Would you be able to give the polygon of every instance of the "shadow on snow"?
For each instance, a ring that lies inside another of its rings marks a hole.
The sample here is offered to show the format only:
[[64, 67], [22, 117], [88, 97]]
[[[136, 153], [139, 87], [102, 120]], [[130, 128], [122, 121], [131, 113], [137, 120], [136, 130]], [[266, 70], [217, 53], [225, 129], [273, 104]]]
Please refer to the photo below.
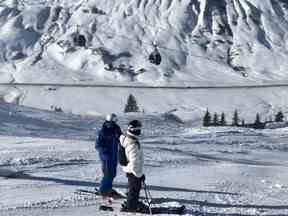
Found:
[[[184, 204], [196, 205], [200, 207], [229, 208], [255, 209], [266, 209], [281, 210], [288, 209], [288, 205], [268, 205], [238, 204], [213, 203], [211, 202], [185, 199], [175, 198], [153, 198], [154, 203], [177, 202]], [[94, 182], [90, 181], [77, 180], [63, 179], [50, 177], [34, 176], [20, 172], [16, 172], [8, 176], [5, 178], [23, 179], [37, 181], [45, 181], [54, 182], [58, 184], [68, 185], [73, 186], [90, 187], [94, 188], [99, 186], [99, 183]], [[180, 192], [203, 193], [208, 193], [228, 195], [240, 195], [242, 194], [217, 191], [194, 190], [192, 189], [172, 187], [167, 187], [151, 185], [148, 185], [148, 189], [156, 191], [169, 191]], [[199, 215], [214, 216], [218, 215], [229, 216], [250, 216], [247, 214], [241, 214], [225, 213], [221, 214], [217, 213], [204, 213], [203, 211], [186, 209], [185, 212], [186, 214]], [[113, 187], [120, 188], [127, 188], [127, 184], [121, 183], [115, 183]], [[277, 214], [279, 216], [282, 214]], [[2, 177], [5, 177], [3, 174]]]

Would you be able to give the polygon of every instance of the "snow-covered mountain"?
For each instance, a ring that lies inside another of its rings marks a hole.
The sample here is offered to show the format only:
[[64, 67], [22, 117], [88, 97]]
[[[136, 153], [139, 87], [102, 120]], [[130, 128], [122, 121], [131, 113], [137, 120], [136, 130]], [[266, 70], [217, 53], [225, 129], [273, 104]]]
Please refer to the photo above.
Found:
[[[186, 84], [190, 85], [201, 84], [211, 85], [222, 84], [233, 84], [257, 82], [285, 82], [288, 78], [288, 41], [288, 2], [284, 0], [128, 0], [83, 0], [79, 1], [59, 0], [2, 0], [0, 10], [0, 82], [88, 83], [111, 82], [118, 84], [130, 82], [151, 85], [181, 85]], [[47, 95], [45, 91], [21, 89], [5, 89], [5, 101], [12, 101], [21, 98], [22, 104], [31, 105], [43, 108], [48, 108], [52, 105], [51, 98], [45, 105], [37, 99], [37, 103], [28, 102], [25, 98], [31, 98], [31, 95]], [[149, 55], [154, 49], [153, 43], [157, 44], [163, 60], [159, 66], [150, 63], [148, 59]], [[124, 104], [130, 90], [126, 90], [125, 96], [117, 97]], [[196, 107], [202, 110], [210, 104], [202, 104]], [[64, 101], [69, 110], [73, 110], [73, 106]], [[59, 97], [54, 96], [53, 101], [59, 102]], [[184, 100], [182, 96], [175, 103]], [[232, 104], [233, 108], [238, 104]], [[109, 100], [115, 99], [110, 96]]]
[[[66, 81], [86, 79], [96, 81], [133, 81], [146, 82], [150, 84], [156, 81], [189, 81], [193, 82], [210, 80], [217, 81], [243, 80], [241, 74], [246, 73], [249, 80], [280, 80], [287, 79], [288, 37], [288, 2], [284, 0], [169, 0], [165, 1], [157, 0], [126, 0], [122, 1], [112, 0], [107, 1], [97, 0], [68, 1], [62, 0], [23, 1], [18, 0], [3, 0], [0, 9], [1, 67], [6, 79], [14, 79], [18, 82], [31, 81]], [[163, 61], [160, 66], [155, 66], [148, 61], [148, 56], [153, 50], [153, 42], [157, 42]], [[72, 41], [77, 34], [85, 36], [86, 46], [80, 47]]]

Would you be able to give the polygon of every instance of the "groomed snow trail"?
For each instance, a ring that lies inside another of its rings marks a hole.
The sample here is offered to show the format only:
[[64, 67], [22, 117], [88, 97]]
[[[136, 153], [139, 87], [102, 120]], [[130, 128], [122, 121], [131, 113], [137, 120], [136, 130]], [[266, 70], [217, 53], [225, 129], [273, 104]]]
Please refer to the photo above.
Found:
[[[181, 203], [187, 206], [186, 215], [194, 215], [198, 213], [209, 215], [227, 215], [231, 214], [254, 215], [283, 215], [288, 214], [287, 193], [288, 189], [287, 156], [288, 132], [287, 128], [259, 130], [232, 128], [193, 128], [176, 122], [161, 115], [139, 115], [120, 115], [120, 123], [124, 130], [129, 119], [137, 118], [144, 122], [144, 134], [141, 140], [145, 154], [145, 171], [147, 178], [147, 183], [156, 202], [164, 202]], [[93, 196], [80, 196], [74, 193], [76, 189], [83, 188], [92, 189], [98, 186], [101, 175], [101, 170], [98, 157], [94, 149], [94, 127], [101, 125], [103, 118], [76, 116], [58, 113], [47, 112], [21, 107], [15, 107], [21, 116], [13, 119], [10, 115], [9, 124], [4, 120], [1, 125], [1, 130], [5, 128], [10, 131], [9, 135], [2, 134], [0, 138], [0, 174], [4, 175], [5, 171], [25, 171], [20, 178], [12, 179], [0, 178], [0, 189], [1, 193], [0, 210], [1, 216], [68, 215], [74, 216], [87, 215], [116, 215], [110, 212], [99, 212], [98, 208], [101, 202]], [[126, 179], [120, 168], [115, 183], [115, 188], [121, 191], [126, 192]], [[121, 202], [115, 201], [114, 205], [118, 210]], [[19, 120], [25, 122], [24, 126], [19, 126]], [[1, 111], [5, 110], [6, 105], [1, 105]], [[116, 214], [126, 216], [126, 213]], [[54, 129], [57, 122], [58, 127]], [[10, 105], [10, 110], [14, 107]]]

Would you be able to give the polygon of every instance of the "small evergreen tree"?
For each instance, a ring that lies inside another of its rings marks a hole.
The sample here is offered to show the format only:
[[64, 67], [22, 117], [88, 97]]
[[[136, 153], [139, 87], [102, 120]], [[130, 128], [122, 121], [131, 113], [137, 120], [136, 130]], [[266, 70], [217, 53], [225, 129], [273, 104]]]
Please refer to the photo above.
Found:
[[207, 109], [203, 119], [203, 126], [207, 127], [211, 125], [211, 115], [209, 111], [207, 110], [209, 109]]
[[97, 14], [99, 10], [98, 9], [96, 6], [92, 6], [91, 11], [93, 14]]
[[239, 117], [237, 109], [234, 111], [234, 114], [232, 120], [232, 126], [239, 126]]
[[256, 119], [254, 123], [254, 128], [256, 129], [260, 129], [264, 128], [264, 126], [262, 122], [261, 123], [260, 115], [258, 112], [256, 115]]
[[275, 116], [275, 122], [283, 122], [284, 120], [284, 115], [280, 110]]
[[125, 106], [124, 111], [125, 113], [132, 112], [139, 112], [139, 108], [137, 104], [136, 98], [131, 94], [128, 96], [127, 103]]
[[241, 122], [241, 126], [245, 127], [245, 121], [244, 118]]
[[219, 124], [218, 114], [216, 113], [214, 113], [213, 120], [213, 126], [218, 126]]
[[221, 126], [225, 126], [226, 124], [226, 120], [224, 112], [222, 112], [221, 117], [220, 124]]

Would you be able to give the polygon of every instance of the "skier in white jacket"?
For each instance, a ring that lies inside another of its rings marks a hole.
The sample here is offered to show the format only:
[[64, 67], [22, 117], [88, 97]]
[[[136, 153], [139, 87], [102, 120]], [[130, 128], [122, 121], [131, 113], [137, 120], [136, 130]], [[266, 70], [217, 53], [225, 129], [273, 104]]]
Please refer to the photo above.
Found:
[[122, 211], [133, 212], [147, 212], [148, 207], [139, 201], [139, 196], [141, 188], [142, 182], [145, 181], [145, 175], [143, 174], [143, 170], [144, 160], [143, 151], [138, 139], [141, 133], [141, 126], [142, 128], [141, 122], [137, 120], [134, 120], [129, 123], [127, 133], [120, 136], [120, 144], [125, 148], [125, 152], [128, 162], [127, 166], [122, 166], [123, 170], [126, 174], [128, 179], [128, 194], [126, 203], [123, 206]]

